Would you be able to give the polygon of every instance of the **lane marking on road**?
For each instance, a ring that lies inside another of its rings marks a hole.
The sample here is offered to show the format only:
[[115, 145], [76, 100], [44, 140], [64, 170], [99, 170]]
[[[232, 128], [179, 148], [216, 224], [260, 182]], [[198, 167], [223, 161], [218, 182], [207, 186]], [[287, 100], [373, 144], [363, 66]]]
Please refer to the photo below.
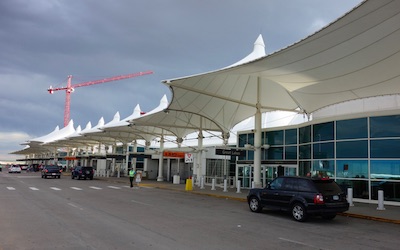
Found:
[[78, 190], [83, 190], [81, 188], [75, 187], [70, 187], [71, 189]]
[[78, 209], [82, 210], [84, 209], [72, 203], [66, 203], [69, 205], [73, 207]]
[[278, 239], [284, 241], [300, 245], [305, 246], [309, 248], [324, 249], [322, 248], [311, 245], [301, 242], [297, 241], [284, 238], [279, 237]]
[[35, 187], [30, 187], [28, 188], [34, 191], [38, 191], [39, 189]]
[[7, 187], [8, 190], [17, 190], [13, 187]]
[[112, 186], [107, 186], [108, 188], [115, 189], [122, 189], [120, 187]]
[[131, 200], [131, 202], [142, 205], [149, 206], [153, 206], [151, 204], [140, 202], [135, 200]]
[[53, 190], [60, 191], [62, 189], [55, 187], [49, 187]]
[[89, 186], [89, 188], [99, 190], [103, 189], [102, 188], [93, 186]]

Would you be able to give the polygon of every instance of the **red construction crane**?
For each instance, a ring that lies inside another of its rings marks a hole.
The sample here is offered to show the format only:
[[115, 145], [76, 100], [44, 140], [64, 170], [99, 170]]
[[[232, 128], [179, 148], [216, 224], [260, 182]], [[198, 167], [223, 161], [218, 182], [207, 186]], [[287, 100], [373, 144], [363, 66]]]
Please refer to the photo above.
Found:
[[71, 85], [72, 75], [68, 76], [67, 87], [53, 88], [51, 85], [48, 89], [49, 94], [53, 94], [55, 91], [64, 90], [66, 91], [65, 109], [64, 114], [64, 126], [67, 126], [70, 120], [70, 94], [75, 91], [74, 90], [75, 88], [87, 86], [113, 81], [131, 78], [146, 75], [154, 73], [151, 71], [144, 71], [146, 72], [142, 72], [125, 75], [118, 76], [91, 81], [80, 83], [75, 84]]

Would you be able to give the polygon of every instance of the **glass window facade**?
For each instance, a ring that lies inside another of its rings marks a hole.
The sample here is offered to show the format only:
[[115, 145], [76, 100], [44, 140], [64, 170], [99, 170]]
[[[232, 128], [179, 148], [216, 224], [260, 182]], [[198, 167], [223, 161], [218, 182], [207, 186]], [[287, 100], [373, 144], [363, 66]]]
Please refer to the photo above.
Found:
[[311, 126], [305, 126], [307, 127], [303, 127], [299, 128], [299, 144], [311, 142]]
[[[281, 161], [282, 166], [286, 162], [297, 162], [297, 173], [302, 176], [313, 175], [328, 176], [335, 179], [344, 191], [349, 187], [353, 188], [353, 198], [376, 200], [378, 190], [383, 190], [387, 201], [395, 201], [400, 202], [400, 115], [390, 115], [386, 116], [366, 117], [312, 124], [293, 129], [269, 129], [263, 133], [263, 142], [270, 145], [269, 149], [263, 151], [262, 160]], [[248, 151], [246, 160], [254, 160], [254, 151]], [[252, 137], [248, 135], [239, 135], [239, 139], [245, 136], [247, 141], [254, 141], [254, 133]]]
[[279, 131], [275, 131], [267, 132], [266, 135], [266, 143], [270, 145], [283, 145], [283, 131], [281, 130]]
[[316, 142], [324, 141], [333, 140], [334, 136], [334, 129], [333, 122], [329, 122], [327, 123], [323, 123], [314, 125], [313, 128], [313, 141]]
[[368, 156], [368, 142], [367, 140], [364, 140], [360, 141], [341, 141], [336, 143], [336, 158], [367, 158]]
[[400, 137], [400, 115], [396, 115], [392, 116], [388, 116], [372, 117], [370, 118], [371, 138], [390, 137]]
[[285, 145], [296, 145], [297, 143], [297, 129], [288, 129], [290, 130], [285, 130]]
[[368, 136], [368, 123], [367, 118], [359, 118], [357, 119], [345, 120], [341, 120], [336, 122], [336, 138], [337, 140], [350, 139], [367, 138]]

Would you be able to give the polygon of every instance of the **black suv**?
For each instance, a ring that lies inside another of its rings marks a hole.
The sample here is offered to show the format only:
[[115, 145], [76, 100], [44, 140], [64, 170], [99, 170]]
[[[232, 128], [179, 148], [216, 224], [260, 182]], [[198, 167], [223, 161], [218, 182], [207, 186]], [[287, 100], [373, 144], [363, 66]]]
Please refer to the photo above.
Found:
[[93, 181], [94, 171], [93, 167], [89, 166], [76, 166], [71, 173], [71, 177], [73, 180], [76, 176], [77, 179], [81, 179], [82, 178], [86, 180], [88, 178]]
[[326, 219], [331, 219], [335, 218], [337, 213], [344, 212], [349, 209], [349, 203], [347, 202], [345, 194], [334, 180], [327, 178], [322, 178], [316, 179], [307, 177], [285, 176], [275, 178], [266, 188], [259, 188], [251, 189], [247, 197], [249, 207], [252, 212], [260, 212], [265, 207], [291, 212], [293, 218], [297, 221], [305, 221], [309, 215], [319, 215]]
[[51, 165], [47, 165], [42, 168], [41, 175], [42, 178], [47, 178], [49, 176], [56, 178], [60, 178], [61, 176], [61, 172], [62, 172], [60, 167], [59, 166]]

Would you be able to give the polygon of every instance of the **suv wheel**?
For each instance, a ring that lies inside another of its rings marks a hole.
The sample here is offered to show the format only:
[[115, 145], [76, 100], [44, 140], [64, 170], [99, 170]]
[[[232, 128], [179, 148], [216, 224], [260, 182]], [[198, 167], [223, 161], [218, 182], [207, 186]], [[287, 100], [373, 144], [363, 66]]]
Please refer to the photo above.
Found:
[[305, 208], [301, 203], [295, 203], [292, 207], [292, 215], [295, 220], [301, 222], [305, 221], [307, 218], [307, 216]]
[[258, 198], [253, 196], [253, 197], [250, 198], [249, 203], [249, 207], [252, 212], [257, 212], [257, 213], [261, 211], [262, 209], [262, 205], [261, 207], [260, 202]]

